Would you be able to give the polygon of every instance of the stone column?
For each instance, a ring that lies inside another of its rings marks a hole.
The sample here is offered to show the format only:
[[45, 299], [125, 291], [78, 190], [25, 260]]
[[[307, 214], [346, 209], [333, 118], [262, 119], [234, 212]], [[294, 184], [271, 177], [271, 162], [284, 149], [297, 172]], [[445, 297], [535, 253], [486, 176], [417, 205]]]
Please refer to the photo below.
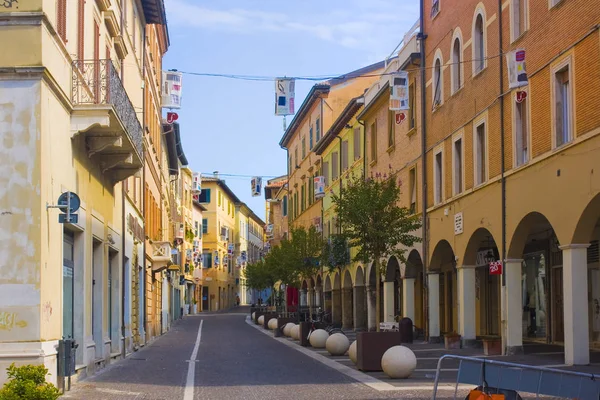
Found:
[[342, 288], [342, 329], [354, 329], [353, 318], [353, 291], [352, 286], [348, 288]]
[[367, 316], [365, 306], [365, 300], [366, 302], [365, 293], [365, 286], [355, 286], [353, 290], [354, 290], [354, 294], [353, 299], [354, 306], [353, 310], [354, 314], [354, 331], [363, 331], [367, 329]]
[[590, 244], [569, 244], [561, 247], [563, 257], [563, 296], [564, 318], [564, 331], [565, 365], [588, 365], [590, 361], [589, 352], [588, 290], [587, 249]]
[[315, 305], [316, 307], [320, 307], [321, 305], [321, 287], [317, 286], [315, 290]]
[[402, 280], [403, 286], [403, 309], [402, 311], [403, 317], [409, 317], [415, 324], [415, 303], [414, 298], [415, 278], [405, 278]]
[[474, 266], [462, 266], [457, 268], [458, 276], [458, 303], [459, 312], [458, 317], [459, 333], [462, 337], [462, 341], [470, 341], [476, 339], [476, 305], [475, 280], [476, 270]]
[[384, 313], [383, 322], [394, 322], [394, 282], [389, 282], [385, 281], [383, 287], [383, 309]]
[[341, 289], [332, 289], [332, 320], [333, 324], [340, 325], [342, 324], [342, 308]]
[[439, 272], [432, 272], [427, 275], [428, 283], [428, 296], [429, 310], [428, 314], [429, 318], [429, 340], [432, 342], [438, 342], [440, 338], [440, 318], [439, 299], [440, 295], [439, 276], [440, 276]]
[[523, 353], [523, 344], [522, 340], [523, 334], [523, 324], [522, 320], [523, 316], [522, 269], [522, 259], [507, 259], [503, 265], [506, 282], [503, 306], [505, 310], [503, 314], [506, 326], [506, 336], [505, 340], [506, 348], [506, 354], [510, 355]]
[[368, 331], [372, 331], [376, 330], [376, 288], [371, 286], [367, 286], [366, 290], [367, 314], [368, 319], [367, 323]]

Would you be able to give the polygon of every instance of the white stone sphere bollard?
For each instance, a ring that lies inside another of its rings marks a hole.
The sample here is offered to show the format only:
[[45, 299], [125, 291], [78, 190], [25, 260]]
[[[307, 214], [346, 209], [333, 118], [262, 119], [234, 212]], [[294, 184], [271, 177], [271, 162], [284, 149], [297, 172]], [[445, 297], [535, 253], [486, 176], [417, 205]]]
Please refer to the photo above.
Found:
[[315, 348], [325, 348], [327, 340], [329, 336], [328, 332], [322, 329], [317, 329], [311, 333], [310, 338], [309, 340], [312, 347]]
[[260, 315], [262, 316], [259, 316], [258, 320], [258, 324], [261, 325], [265, 324], [264, 323], [264, 315]]
[[349, 357], [354, 364], [357, 364], [357, 340], [353, 341], [349, 348], [348, 353]]
[[272, 330], [276, 330], [278, 325], [278, 322], [276, 318], [271, 318], [268, 322], [268, 328]]
[[299, 340], [300, 336], [300, 329], [299, 325], [295, 324], [294, 325], [291, 329], [291, 337], [295, 340]]
[[417, 359], [413, 351], [406, 346], [398, 345], [399, 346], [394, 346], [387, 350], [382, 357], [381, 363], [383, 371], [391, 378], [395, 379], [400, 378], [404, 379], [409, 377], [416, 368], [417, 364]]
[[326, 341], [326, 348], [329, 353], [334, 356], [339, 356], [343, 355], [348, 351], [350, 344], [348, 339], [343, 333], [337, 333], [330, 336]]
[[285, 336], [290, 337], [291, 337], [291, 330], [295, 325], [294, 323], [290, 322], [284, 326], [284, 330], [283, 331]]
[[253, 312], [251, 316], [252, 320], [254, 321], [255, 320], [255, 316], [256, 312]]

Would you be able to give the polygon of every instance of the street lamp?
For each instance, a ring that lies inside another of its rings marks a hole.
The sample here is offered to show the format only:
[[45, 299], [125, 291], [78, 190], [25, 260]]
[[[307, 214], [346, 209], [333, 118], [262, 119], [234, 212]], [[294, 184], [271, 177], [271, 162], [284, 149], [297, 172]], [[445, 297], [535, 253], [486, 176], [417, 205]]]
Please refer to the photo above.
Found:
[[495, 257], [492, 250], [490, 248], [487, 253], [484, 257], [486, 264], [489, 264], [496, 261]]

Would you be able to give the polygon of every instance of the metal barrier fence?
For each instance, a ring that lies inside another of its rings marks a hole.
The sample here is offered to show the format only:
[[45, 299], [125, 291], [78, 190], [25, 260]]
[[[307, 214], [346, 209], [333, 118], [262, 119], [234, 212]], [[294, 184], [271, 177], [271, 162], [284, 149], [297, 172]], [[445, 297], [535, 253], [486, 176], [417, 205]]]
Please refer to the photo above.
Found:
[[490, 394], [500, 393], [505, 395], [506, 400], [513, 398], [518, 399], [518, 395], [509, 393], [513, 391], [522, 394], [533, 394], [537, 397], [541, 395], [552, 396], [569, 399], [586, 400], [598, 400], [600, 396], [600, 377], [587, 373], [568, 371], [550, 368], [512, 363], [481, 358], [450, 355], [444, 355], [439, 359], [435, 377], [432, 400], [436, 399], [442, 363], [446, 360], [454, 359], [460, 361], [455, 385], [454, 399], [457, 398], [458, 384], [471, 384], [480, 387], [486, 387]]

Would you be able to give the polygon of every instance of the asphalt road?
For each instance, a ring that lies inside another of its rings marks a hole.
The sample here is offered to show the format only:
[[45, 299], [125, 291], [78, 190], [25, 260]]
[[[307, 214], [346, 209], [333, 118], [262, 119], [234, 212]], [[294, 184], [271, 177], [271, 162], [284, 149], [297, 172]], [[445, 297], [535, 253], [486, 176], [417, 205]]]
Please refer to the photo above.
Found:
[[188, 378], [188, 366], [198, 335], [199, 326], [202, 320], [201, 336], [193, 378], [193, 399], [299, 399], [367, 399], [416, 398], [408, 393], [380, 392], [357, 382], [351, 378], [289, 347], [274, 340], [246, 323], [243, 308], [230, 313], [189, 316], [175, 324], [171, 331], [150, 345], [125, 359], [113, 364], [89, 379], [79, 382], [64, 397], [75, 399], [185, 399], [185, 389]]

